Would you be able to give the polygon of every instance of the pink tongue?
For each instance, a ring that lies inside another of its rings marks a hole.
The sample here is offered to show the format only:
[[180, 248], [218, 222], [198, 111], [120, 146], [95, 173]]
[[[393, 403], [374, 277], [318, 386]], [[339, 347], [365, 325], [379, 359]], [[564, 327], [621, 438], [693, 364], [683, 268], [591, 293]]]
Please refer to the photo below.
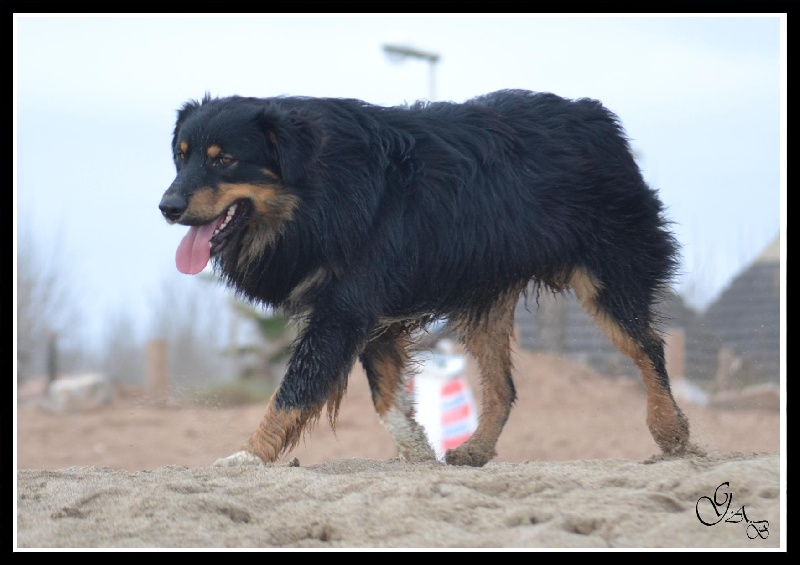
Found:
[[185, 274], [196, 274], [202, 271], [208, 263], [210, 259], [210, 249], [209, 242], [215, 231], [224, 218], [224, 216], [203, 226], [192, 226], [181, 241], [176, 252], [176, 264], [179, 271]]

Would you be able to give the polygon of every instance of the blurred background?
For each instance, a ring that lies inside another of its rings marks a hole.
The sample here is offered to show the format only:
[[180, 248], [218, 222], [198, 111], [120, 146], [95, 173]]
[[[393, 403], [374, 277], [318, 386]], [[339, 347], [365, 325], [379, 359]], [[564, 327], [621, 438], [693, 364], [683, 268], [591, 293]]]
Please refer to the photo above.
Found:
[[[165, 224], [157, 205], [174, 176], [170, 144], [177, 109], [187, 100], [210, 95], [355, 97], [379, 105], [399, 105], [419, 99], [461, 101], [500, 88], [518, 88], [599, 99], [621, 118], [646, 180], [661, 193], [682, 249], [681, 274], [664, 306], [674, 364], [701, 396], [761, 384], [777, 385], [780, 376], [781, 296], [785, 259], [786, 15], [654, 16], [444, 15], [440, 16], [278, 15], [14, 15], [14, 139], [15, 371], [19, 397], [36, 397], [58, 380], [110, 383], [100, 402], [118, 389], [154, 386], [173, 398], [212, 390], [217, 398], [267, 394], [277, 384], [294, 329], [279, 317], [238, 302], [208, 271], [192, 278], [177, 272], [173, 256], [185, 229]], [[555, 299], [530, 300], [519, 304], [516, 330], [523, 349], [551, 352], [585, 362], [603, 374], [639, 376], [592, 326], [570, 295]]]

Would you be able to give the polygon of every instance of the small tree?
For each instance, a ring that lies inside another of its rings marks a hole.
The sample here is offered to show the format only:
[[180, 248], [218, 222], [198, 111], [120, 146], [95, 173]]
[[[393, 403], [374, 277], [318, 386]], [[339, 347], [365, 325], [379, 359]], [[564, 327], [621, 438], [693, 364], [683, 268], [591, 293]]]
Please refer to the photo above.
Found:
[[140, 387], [144, 384], [144, 372], [145, 368], [144, 355], [144, 345], [141, 338], [134, 331], [135, 325], [128, 311], [120, 311], [105, 319], [106, 324], [105, 339], [103, 346], [103, 370], [112, 382], [123, 385]]
[[56, 246], [49, 254], [45, 252], [40, 241], [33, 237], [29, 221], [22, 221], [18, 225], [15, 253], [16, 280], [15, 299], [17, 316], [15, 329], [16, 335], [17, 379], [24, 380], [38, 374], [62, 372], [74, 369], [81, 365], [84, 356], [81, 350], [75, 304], [68, 271], [59, 257], [63, 255]]
[[184, 389], [196, 389], [223, 379], [225, 372], [224, 364], [225, 342], [224, 330], [227, 317], [224, 294], [217, 289], [208, 289], [209, 277], [199, 277], [171, 276], [165, 279], [154, 301], [153, 315], [149, 337], [167, 339], [170, 373], [173, 387]]
[[233, 315], [247, 322], [253, 331], [245, 345], [238, 345], [238, 336], [231, 342], [232, 352], [238, 359], [239, 377], [245, 379], [255, 379], [262, 378], [268, 381], [272, 388], [276, 388], [282, 376], [282, 367], [290, 352], [292, 344], [297, 335], [297, 326], [287, 318], [271, 309], [265, 309], [251, 303], [235, 299], [232, 303]]

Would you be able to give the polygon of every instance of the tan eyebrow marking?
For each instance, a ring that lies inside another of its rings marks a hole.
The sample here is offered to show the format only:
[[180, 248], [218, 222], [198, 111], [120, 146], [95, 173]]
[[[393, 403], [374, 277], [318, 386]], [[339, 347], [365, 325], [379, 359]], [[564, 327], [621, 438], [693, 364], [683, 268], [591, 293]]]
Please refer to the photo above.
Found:
[[207, 148], [206, 152], [208, 157], [213, 159], [218, 157], [222, 152], [222, 148], [220, 146], [216, 145], [211, 145]]
[[188, 142], [184, 141], [180, 141], [180, 147], [179, 145], [181, 152], [186, 153], [188, 152]]

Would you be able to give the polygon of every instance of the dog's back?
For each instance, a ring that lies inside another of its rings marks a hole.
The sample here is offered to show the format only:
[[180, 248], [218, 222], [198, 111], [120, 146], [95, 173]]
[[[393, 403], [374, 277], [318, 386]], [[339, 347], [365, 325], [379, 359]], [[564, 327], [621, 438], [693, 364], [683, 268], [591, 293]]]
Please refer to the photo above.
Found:
[[[380, 213], [363, 247], [380, 246], [370, 255], [387, 264], [384, 270], [406, 290], [404, 297], [395, 297], [393, 316], [408, 314], [399, 307], [447, 314], [495, 298], [499, 291], [524, 286], [531, 280], [557, 290], [563, 289], [571, 272], [579, 268], [626, 285], [626, 290], [642, 293], [648, 305], [671, 279], [677, 264], [677, 248], [656, 193], [645, 184], [616, 117], [595, 100], [567, 100], [548, 93], [501, 91], [463, 103], [419, 103], [407, 109], [374, 109], [382, 126], [378, 134], [396, 142], [372, 143], [370, 160], [388, 162], [395, 177], [389, 176], [385, 187], [379, 188]], [[399, 242], [394, 249], [382, 246], [387, 240]], [[376, 230], [387, 232], [374, 238]]]

